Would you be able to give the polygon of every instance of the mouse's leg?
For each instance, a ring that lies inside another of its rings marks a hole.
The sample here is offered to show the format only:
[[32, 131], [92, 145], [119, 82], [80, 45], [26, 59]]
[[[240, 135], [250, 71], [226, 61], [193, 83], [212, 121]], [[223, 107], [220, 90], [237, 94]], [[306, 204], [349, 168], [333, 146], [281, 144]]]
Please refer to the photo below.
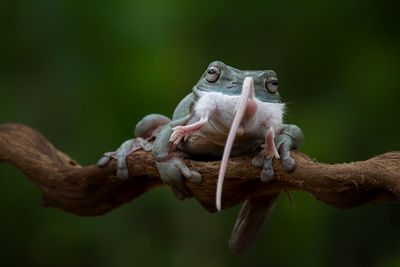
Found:
[[275, 145], [274, 141], [275, 137], [274, 131], [271, 127], [267, 132], [265, 138], [265, 144], [261, 146], [263, 147], [263, 148], [258, 155], [255, 156], [252, 161], [252, 164], [258, 167], [263, 167], [263, 169], [260, 175], [260, 179], [264, 182], [268, 182], [274, 178], [273, 159], [276, 158], [280, 158], [280, 156]]
[[175, 144], [176, 146], [183, 138], [185, 142], [189, 136], [193, 133], [201, 129], [208, 121], [208, 115], [203, 116], [198, 122], [188, 125], [180, 126], [176, 126], [172, 128], [173, 132], [169, 140], [171, 142]]
[[271, 127], [267, 132], [265, 139], [265, 143], [264, 150], [267, 158], [272, 158], [274, 157], [279, 159], [280, 157], [276, 148], [274, 140], [275, 136], [274, 130]]

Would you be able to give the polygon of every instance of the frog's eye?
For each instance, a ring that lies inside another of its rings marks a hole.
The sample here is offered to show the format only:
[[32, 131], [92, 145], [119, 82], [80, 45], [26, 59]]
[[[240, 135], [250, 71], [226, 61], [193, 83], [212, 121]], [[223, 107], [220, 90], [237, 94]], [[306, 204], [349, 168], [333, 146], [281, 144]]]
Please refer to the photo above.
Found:
[[219, 77], [220, 73], [220, 71], [217, 67], [213, 66], [209, 68], [208, 68], [206, 72], [206, 79], [208, 82], [213, 83], [217, 81]]
[[278, 87], [278, 81], [276, 77], [269, 77], [266, 81], [265, 85], [266, 85], [267, 90], [272, 93], [275, 93], [277, 91]]

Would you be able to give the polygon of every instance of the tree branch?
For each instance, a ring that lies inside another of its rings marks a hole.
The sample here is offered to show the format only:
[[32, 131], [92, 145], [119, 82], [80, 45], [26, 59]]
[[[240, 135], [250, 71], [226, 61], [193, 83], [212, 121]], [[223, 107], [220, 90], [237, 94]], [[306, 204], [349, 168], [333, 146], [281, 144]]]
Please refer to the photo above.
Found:
[[[116, 160], [112, 160], [108, 165], [102, 168], [95, 165], [83, 167], [63, 153], [59, 151], [39, 133], [25, 125], [17, 124], [2, 124], [0, 128], [0, 161], [8, 162], [22, 171], [43, 193], [45, 206], [57, 207], [74, 214], [85, 216], [101, 215], [127, 202], [156, 187], [164, 185], [155, 166], [150, 152], [138, 151], [131, 154], [128, 158], [130, 177], [126, 180], [121, 180], [116, 177]], [[339, 208], [351, 208], [370, 203], [387, 202], [398, 202], [400, 198], [400, 152], [391, 152], [377, 156], [365, 161], [331, 165], [316, 162], [300, 152], [292, 151], [292, 156], [296, 162], [296, 169], [289, 174], [284, 171], [278, 159], [274, 161], [276, 177], [272, 182], [262, 183], [259, 178], [261, 169], [251, 165], [251, 154], [230, 159], [225, 180], [222, 203], [224, 209], [236, 205], [251, 197], [271, 194], [282, 191], [295, 190], [308, 191], [321, 201]], [[187, 182], [188, 187], [196, 199], [210, 212], [215, 212], [215, 199], [216, 183], [220, 161], [212, 162], [185, 160], [189, 167], [201, 173], [204, 181], [199, 184]]]

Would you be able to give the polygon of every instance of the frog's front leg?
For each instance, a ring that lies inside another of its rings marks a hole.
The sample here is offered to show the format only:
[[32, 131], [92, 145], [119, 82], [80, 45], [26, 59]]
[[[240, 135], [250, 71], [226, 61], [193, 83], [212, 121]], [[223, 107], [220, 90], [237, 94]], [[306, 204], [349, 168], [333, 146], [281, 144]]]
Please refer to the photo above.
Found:
[[[267, 132], [266, 143], [267, 151], [261, 151], [261, 153], [255, 156], [252, 161], [252, 164], [258, 167], [263, 167], [260, 177], [263, 182], [271, 181], [274, 177], [273, 161], [274, 157], [279, 158], [280, 156], [284, 170], [289, 172], [294, 169], [295, 163], [294, 159], [290, 155], [290, 151], [292, 148], [296, 149], [302, 145], [304, 138], [303, 134], [299, 127], [295, 125], [288, 125], [284, 124], [279, 134], [274, 138], [269, 137]], [[278, 150], [280, 154], [276, 154]]]
[[[201, 176], [198, 172], [190, 170], [186, 165], [183, 160], [186, 155], [182, 152], [177, 152], [177, 142], [172, 138], [175, 127], [182, 126], [183, 128], [192, 115], [188, 115], [180, 119], [173, 121], [165, 126], [161, 131], [157, 137], [153, 147], [153, 157], [155, 160], [157, 168], [164, 183], [171, 186], [174, 194], [178, 199], [183, 200], [192, 196], [185, 184], [185, 178], [193, 182], [201, 182]], [[190, 124], [189, 127], [184, 129], [190, 129]], [[182, 139], [181, 135], [177, 136]], [[173, 142], [169, 141], [173, 140]]]

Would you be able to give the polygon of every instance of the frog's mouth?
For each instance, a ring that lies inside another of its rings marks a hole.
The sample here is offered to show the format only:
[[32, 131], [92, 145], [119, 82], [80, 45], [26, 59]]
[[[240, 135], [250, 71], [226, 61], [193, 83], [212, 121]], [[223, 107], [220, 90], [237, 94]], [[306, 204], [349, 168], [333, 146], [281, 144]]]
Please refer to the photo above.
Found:
[[[249, 76], [242, 80], [240, 79], [235, 79], [231, 81], [226, 81], [228, 85], [220, 87], [216, 84], [211, 88], [205, 84], [205, 82], [195, 85], [192, 90], [195, 96], [199, 98], [203, 93], [212, 92], [218, 92], [230, 96], [241, 96], [244, 84], [246, 78], [253, 79], [253, 78]], [[254, 97], [262, 102], [275, 103], [281, 103], [280, 94], [276, 91], [275, 93], [271, 93], [266, 89], [259, 89], [263, 86], [261, 83], [259, 79], [252, 82], [255, 83], [255, 88], [259, 88], [252, 91], [254, 96]]]

